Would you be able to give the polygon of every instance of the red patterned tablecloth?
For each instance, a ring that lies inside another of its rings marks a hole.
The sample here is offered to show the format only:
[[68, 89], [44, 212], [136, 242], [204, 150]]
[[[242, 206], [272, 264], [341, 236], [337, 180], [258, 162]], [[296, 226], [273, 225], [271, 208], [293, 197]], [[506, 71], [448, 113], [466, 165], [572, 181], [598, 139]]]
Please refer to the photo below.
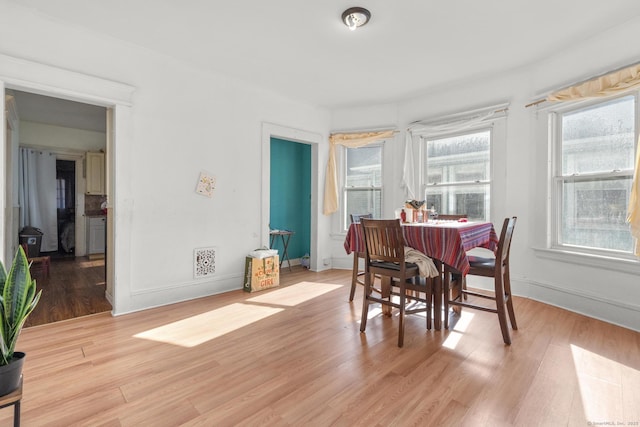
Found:
[[[466, 252], [471, 249], [477, 247], [487, 248], [495, 252], [498, 244], [498, 237], [491, 222], [473, 222], [439, 221], [437, 222], [425, 223], [403, 224], [403, 234], [407, 245], [422, 252], [432, 258], [437, 259], [463, 273], [467, 274], [470, 268]], [[344, 244], [345, 249], [348, 254], [352, 252], [364, 252], [364, 241], [361, 224], [351, 224], [347, 233]]]

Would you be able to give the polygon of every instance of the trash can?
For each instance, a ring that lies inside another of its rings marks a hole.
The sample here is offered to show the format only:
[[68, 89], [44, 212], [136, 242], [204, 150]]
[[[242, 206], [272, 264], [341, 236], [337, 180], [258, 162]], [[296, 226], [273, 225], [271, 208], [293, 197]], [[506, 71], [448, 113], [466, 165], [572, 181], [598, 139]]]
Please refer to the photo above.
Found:
[[30, 226], [26, 226], [20, 231], [19, 236], [19, 241], [21, 245], [26, 244], [27, 246], [27, 257], [36, 257], [40, 256], [41, 245], [43, 233], [40, 229]]

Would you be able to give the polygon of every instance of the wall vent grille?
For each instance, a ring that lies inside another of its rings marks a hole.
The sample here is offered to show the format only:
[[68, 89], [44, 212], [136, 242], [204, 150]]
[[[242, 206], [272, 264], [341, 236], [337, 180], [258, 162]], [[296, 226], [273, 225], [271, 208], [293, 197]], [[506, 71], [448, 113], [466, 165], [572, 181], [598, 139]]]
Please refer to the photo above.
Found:
[[194, 277], [199, 278], [209, 276], [215, 274], [216, 252], [216, 248], [210, 247], [212, 248], [196, 248], [194, 252]]

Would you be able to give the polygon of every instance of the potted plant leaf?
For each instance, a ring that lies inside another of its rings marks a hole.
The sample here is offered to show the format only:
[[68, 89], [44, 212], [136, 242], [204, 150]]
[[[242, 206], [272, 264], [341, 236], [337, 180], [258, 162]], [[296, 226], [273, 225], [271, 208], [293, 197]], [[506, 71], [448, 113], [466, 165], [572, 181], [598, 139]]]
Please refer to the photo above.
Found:
[[42, 291], [36, 292], [36, 281], [31, 277], [28, 260], [23, 248], [19, 247], [14, 258], [11, 268], [7, 274], [4, 266], [0, 260], [0, 396], [10, 393], [19, 386], [25, 354], [21, 352], [16, 352], [15, 347], [19, 336], [26, 319], [38, 303]]

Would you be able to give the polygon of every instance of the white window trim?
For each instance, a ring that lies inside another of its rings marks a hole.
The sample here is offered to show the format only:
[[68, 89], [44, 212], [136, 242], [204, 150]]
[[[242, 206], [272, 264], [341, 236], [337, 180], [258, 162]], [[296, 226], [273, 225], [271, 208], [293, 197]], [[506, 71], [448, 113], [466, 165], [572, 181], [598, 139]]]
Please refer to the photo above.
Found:
[[576, 110], [631, 95], [635, 96], [635, 150], [640, 149], [637, 143], [640, 130], [640, 91], [633, 91], [610, 97], [567, 102], [557, 105], [553, 104], [539, 107], [537, 112], [544, 114], [537, 119], [547, 121], [548, 165], [547, 178], [548, 182], [547, 189], [547, 235], [545, 248], [534, 248], [539, 257], [549, 259], [622, 271], [636, 274], [640, 272], [640, 261], [631, 252], [613, 251], [559, 244], [559, 223], [561, 219], [559, 182], [563, 181], [559, 171], [559, 164], [561, 157], [561, 133], [558, 116]]

